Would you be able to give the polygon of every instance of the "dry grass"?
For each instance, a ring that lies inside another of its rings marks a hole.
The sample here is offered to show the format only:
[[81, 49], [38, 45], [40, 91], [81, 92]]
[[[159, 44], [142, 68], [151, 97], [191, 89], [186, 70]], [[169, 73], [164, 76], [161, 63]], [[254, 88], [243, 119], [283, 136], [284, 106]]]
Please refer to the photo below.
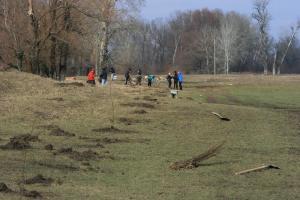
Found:
[[[12, 137], [29, 133], [33, 136], [37, 136], [39, 140], [35, 142], [30, 142], [31, 148], [20, 150], [0, 149], [0, 165], [1, 181], [14, 191], [20, 191], [19, 183], [40, 174], [54, 181], [51, 185], [37, 184], [23, 186], [29, 191], [38, 191], [44, 199], [106, 199], [110, 200], [123, 199], [159, 199], [163, 200], [200, 199], [300, 199], [299, 189], [300, 184], [299, 153], [300, 76], [267, 77], [250, 75], [218, 76], [188, 76], [183, 92], [179, 93], [179, 99], [172, 99], [163, 82], [154, 88], [140, 87], [128, 87], [117, 81], [112, 86], [112, 95], [114, 100], [116, 125], [111, 127], [112, 113], [111, 100], [109, 88], [69, 85], [63, 88], [54, 81], [29, 74], [14, 72], [0, 72], [0, 145], [6, 145]], [[172, 161], [184, 160], [205, 151], [211, 146], [225, 140], [227, 141], [220, 154], [204, 162], [196, 169], [191, 170], [175, 171], [168, 169]], [[281, 167], [280, 171], [269, 171], [238, 177], [234, 176], [234, 172], [264, 163], [271, 163]], [[0, 193], [0, 199], [20, 199], [20, 193]], [[231, 118], [232, 122], [222, 122], [210, 113], [214, 111]], [[53, 136], [52, 131], [59, 129], [59, 133], [70, 133], [75, 137]], [[69, 149], [69, 152], [60, 153], [62, 149]], [[51, 145], [51, 150], [44, 148]]]

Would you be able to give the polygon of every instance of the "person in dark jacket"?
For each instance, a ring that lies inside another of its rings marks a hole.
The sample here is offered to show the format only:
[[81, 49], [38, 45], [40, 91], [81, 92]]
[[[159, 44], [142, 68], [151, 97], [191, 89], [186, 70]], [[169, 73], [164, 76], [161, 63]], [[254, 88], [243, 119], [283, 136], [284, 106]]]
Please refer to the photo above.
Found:
[[116, 76], [116, 72], [113, 66], [110, 68], [111, 77], [111, 81], [113, 81], [115, 76]]
[[142, 71], [140, 68], [137, 73], [137, 85], [141, 85], [140, 86], [142, 85]]
[[107, 68], [105, 67], [106, 68], [102, 68], [102, 71], [100, 75], [101, 85], [104, 86], [107, 84], [107, 79], [108, 75], [107, 72]]
[[178, 90], [178, 75], [177, 71], [174, 71], [173, 79], [174, 81], [174, 89]]
[[168, 73], [167, 77], [166, 77], [168, 84], [169, 89], [171, 89], [172, 83], [172, 78], [171, 73]]
[[125, 76], [125, 85], [128, 85], [129, 82], [131, 82], [131, 76], [130, 78], [131, 69], [130, 68], [126, 71]]

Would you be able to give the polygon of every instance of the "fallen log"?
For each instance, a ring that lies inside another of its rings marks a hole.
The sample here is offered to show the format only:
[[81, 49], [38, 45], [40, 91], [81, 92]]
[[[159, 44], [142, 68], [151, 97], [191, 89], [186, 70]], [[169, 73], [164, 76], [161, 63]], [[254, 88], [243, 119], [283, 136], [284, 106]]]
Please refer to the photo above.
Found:
[[216, 156], [216, 155], [220, 150], [225, 143], [226, 142], [222, 142], [222, 143], [216, 146], [212, 147], [205, 152], [191, 159], [185, 160], [184, 161], [180, 161], [173, 163], [170, 167], [170, 169], [176, 170], [187, 169], [191, 169], [196, 168], [200, 166], [200, 162], [201, 162], [210, 158]]
[[235, 173], [235, 175], [241, 175], [253, 172], [256, 172], [269, 169], [280, 169], [279, 167], [272, 165], [261, 165], [263, 166], [258, 167], [245, 170], [238, 172]]
[[218, 113], [214, 112], [211, 113], [213, 114], [221, 119], [221, 120], [226, 121], [232, 121], [228, 118], [224, 117]]

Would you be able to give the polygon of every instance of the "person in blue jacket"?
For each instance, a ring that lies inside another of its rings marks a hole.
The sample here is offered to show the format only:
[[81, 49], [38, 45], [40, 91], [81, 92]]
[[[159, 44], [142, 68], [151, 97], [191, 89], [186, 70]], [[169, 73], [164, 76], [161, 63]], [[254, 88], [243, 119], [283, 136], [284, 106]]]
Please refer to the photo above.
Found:
[[179, 86], [180, 90], [183, 90], [183, 76], [182, 72], [178, 72], [178, 78]]

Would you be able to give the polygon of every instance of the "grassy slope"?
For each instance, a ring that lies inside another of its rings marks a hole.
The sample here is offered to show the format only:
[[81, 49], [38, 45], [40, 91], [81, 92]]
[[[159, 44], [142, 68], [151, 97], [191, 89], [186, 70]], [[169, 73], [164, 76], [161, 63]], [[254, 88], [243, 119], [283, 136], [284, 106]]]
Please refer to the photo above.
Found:
[[[299, 199], [300, 176], [299, 141], [300, 77], [293, 77], [266, 78], [258, 76], [243, 76], [217, 77], [197, 76], [189, 77], [185, 91], [180, 94], [180, 98], [174, 100], [165, 95], [169, 94], [163, 84], [157, 88], [125, 88], [119, 83], [113, 86], [113, 93], [116, 110], [117, 128], [130, 131], [127, 134], [95, 133], [91, 129], [109, 127], [111, 118], [111, 107], [108, 88], [74, 87], [61, 88], [56, 86], [54, 81], [41, 79], [28, 74], [8, 73], [0, 73], [0, 89], [5, 92], [0, 93], [0, 132], [1, 144], [5, 144], [12, 136], [31, 132], [40, 138], [42, 142], [32, 143], [34, 148], [26, 151], [0, 151], [0, 165], [1, 181], [18, 191], [17, 181], [22, 180], [22, 176], [31, 177], [39, 173], [55, 179], [56, 183], [46, 187], [41, 185], [26, 186], [25, 188], [40, 191], [45, 199], [102, 199], [113, 200], [138, 199], [186, 200], [193, 199]], [[178, 171], [170, 171], [169, 166], [172, 162], [192, 157], [223, 141], [227, 141], [224, 148], [218, 156], [205, 162], [198, 169]], [[56, 155], [43, 149], [44, 144], [53, 144], [55, 148], [70, 147], [79, 151], [91, 149], [102, 155], [113, 156], [113, 160], [108, 158], [98, 161], [89, 161], [90, 167], [85, 166], [85, 163], [73, 160], [63, 155]], [[243, 176], [234, 176], [234, 172], [259, 165], [265, 163], [271, 163], [280, 166], [283, 170], [259, 172]], [[93, 148], [94, 141], [81, 140], [78, 136], [94, 138], [108, 138], [129, 139], [127, 143], [104, 144], [105, 148]], [[62, 129], [77, 134], [72, 138], [48, 136], [50, 132], [40, 127], [40, 125], [59, 125]], [[121, 106], [129, 102], [153, 104], [155, 109]], [[212, 110], [221, 113], [232, 119], [232, 122], [221, 122], [212, 115]], [[121, 117], [138, 120], [130, 126], [117, 121]], [[0, 194], [0, 199], [20, 199], [18, 195]], [[75, 171], [53, 167], [63, 165], [72, 166], [79, 169]], [[158, 99], [158, 103], [142, 100], [146, 95]], [[144, 115], [133, 114], [132, 111], [145, 109], [148, 113]], [[61, 96], [65, 101], [59, 102], [48, 99]], [[59, 179], [63, 184], [57, 184]], [[43, 167], [37, 163], [44, 163]]]

